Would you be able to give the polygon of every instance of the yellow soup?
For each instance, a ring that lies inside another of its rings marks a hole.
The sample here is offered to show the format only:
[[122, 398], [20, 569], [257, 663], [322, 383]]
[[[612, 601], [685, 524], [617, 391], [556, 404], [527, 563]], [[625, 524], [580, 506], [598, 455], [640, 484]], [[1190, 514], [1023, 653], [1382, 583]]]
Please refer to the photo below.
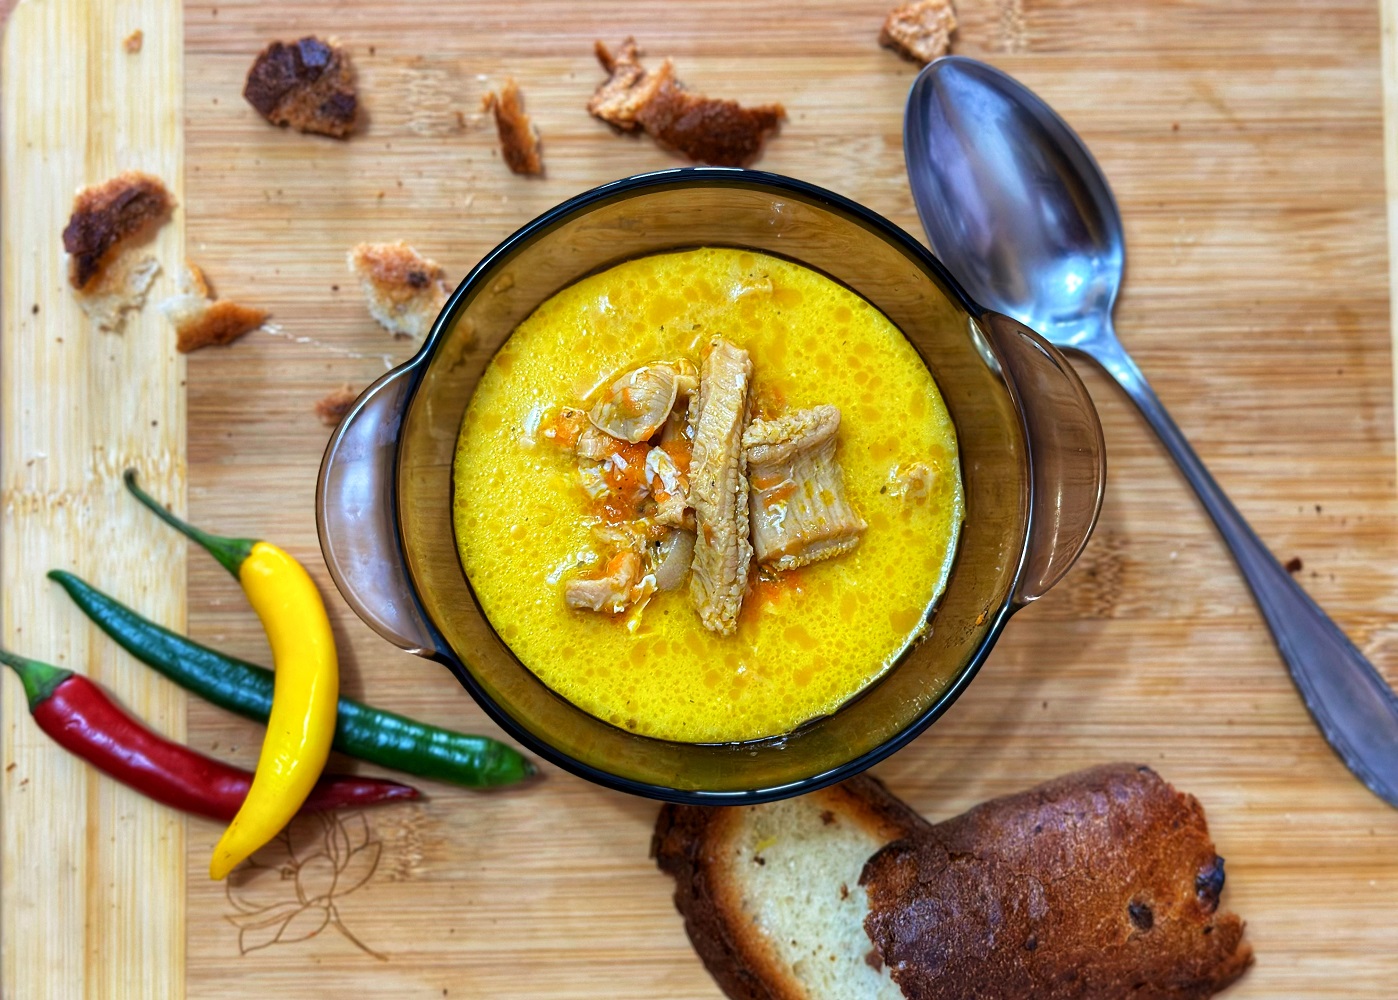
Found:
[[[833, 711], [883, 674], [922, 633], [949, 574], [964, 509], [954, 427], [929, 370], [890, 320], [849, 289], [794, 263], [753, 252], [708, 248], [631, 260], [561, 290], [520, 324], [486, 369], [465, 414], [456, 452], [454, 518], [460, 558], [485, 614], [519, 659], [555, 692], [600, 719], [639, 734], [684, 742], [744, 741], [778, 735]], [[754, 409], [768, 414], [832, 403], [842, 411], [836, 450], [850, 504], [869, 526], [853, 552], [772, 577], [753, 572], [735, 635], [723, 636], [703, 628], [687, 588], [655, 594], [644, 606], [616, 616], [566, 606], [563, 582], [607, 558], [594, 533], [595, 507], [580, 487], [576, 457], [545, 438], [539, 427], [562, 407], [587, 405], [620, 373], [654, 359], [699, 359], [715, 335], [750, 352]]]

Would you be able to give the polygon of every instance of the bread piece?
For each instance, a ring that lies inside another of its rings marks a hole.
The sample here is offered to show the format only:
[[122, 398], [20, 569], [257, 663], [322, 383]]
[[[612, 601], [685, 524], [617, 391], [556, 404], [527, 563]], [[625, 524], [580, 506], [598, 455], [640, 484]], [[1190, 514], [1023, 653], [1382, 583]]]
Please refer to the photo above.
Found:
[[71, 218], [62, 235], [65, 248], [70, 255], [69, 279], [76, 292], [77, 302], [99, 331], [120, 332], [127, 313], [140, 309], [154, 280], [162, 268], [152, 256], [138, 253], [134, 244], [167, 221], [173, 201], [160, 179], [137, 171], [126, 171], [103, 183], [86, 188], [77, 194]]
[[270, 314], [264, 310], [244, 306], [228, 300], [216, 299], [201, 270], [191, 262], [186, 262], [181, 278], [179, 293], [159, 303], [161, 310], [176, 328], [178, 352], [187, 353], [206, 346], [227, 344], [266, 323]]
[[138, 171], [126, 171], [103, 183], [85, 188], [77, 194], [69, 222], [62, 235], [65, 250], [70, 256], [69, 283], [80, 292], [94, 292], [106, 265], [112, 261], [120, 245], [139, 235], [151, 231], [167, 219], [173, 202], [161, 179]]
[[485, 109], [493, 113], [501, 146], [502, 155], [509, 169], [516, 174], [537, 176], [543, 173], [538, 134], [529, 117], [523, 110], [522, 96], [514, 80], [509, 78], [498, 93], [489, 92], [483, 102]]
[[294, 127], [301, 132], [345, 138], [353, 131], [357, 121], [358, 106], [351, 63], [346, 51], [309, 36], [292, 43], [272, 42], [256, 58], [247, 75], [243, 96], [271, 124]]
[[346, 382], [315, 403], [315, 411], [321, 422], [329, 427], [338, 426], [360, 394]]
[[651, 850], [660, 867], [676, 879], [675, 901], [700, 959], [726, 994], [736, 1000], [899, 1000], [901, 994], [875, 953], [862, 924], [869, 907], [858, 878], [868, 858], [888, 842], [925, 831], [926, 823], [870, 776], [861, 777], [797, 798], [760, 806], [724, 808], [667, 805], [661, 809]]
[[642, 127], [637, 118], [640, 109], [653, 100], [656, 91], [663, 81], [659, 74], [650, 74], [640, 65], [638, 48], [633, 38], [629, 37], [622, 43], [619, 51], [614, 55], [601, 40], [595, 42], [594, 49], [597, 59], [609, 76], [597, 89], [587, 105], [589, 113], [623, 132], [639, 132]]
[[359, 277], [371, 313], [378, 322], [392, 333], [420, 339], [426, 335], [444, 306], [449, 293], [443, 268], [435, 262], [422, 256], [404, 241], [394, 243], [376, 244], [362, 243], [353, 248], [348, 255], [349, 269]]
[[1113, 764], [1071, 774], [1028, 791], [988, 802], [917, 837], [890, 845], [869, 861], [861, 880], [868, 892], [870, 912], [865, 927], [909, 1000], [960, 1000], [965, 997], [1105, 998], [1180, 1000], [1208, 997], [1235, 981], [1252, 962], [1239, 916], [1218, 910], [1224, 867], [1208, 835], [1202, 807], [1193, 797], [1179, 793], [1145, 765]]
[[1217, 911], [1224, 864], [1215, 854], [1198, 801], [1175, 791], [1148, 768], [1119, 763], [1072, 774], [1023, 793], [994, 800], [944, 823], [931, 827], [867, 775], [791, 800], [751, 808], [666, 806], [661, 811], [652, 848], [661, 868], [676, 878], [675, 899], [694, 946], [718, 984], [735, 1000], [929, 1000], [933, 998], [1187, 998], [1208, 996], [1237, 979], [1253, 958], [1238, 916]]
[[644, 70], [639, 61], [639, 51], [633, 38], [627, 38], [615, 55], [600, 41], [595, 44], [596, 57], [610, 77], [599, 86], [587, 107], [590, 113], [624, 132], [643, 130], [663, 147], [683, 154], [696, 162], [725, 166], [745, 166], [756, 157], [768, 135], [775, 131], [786, 114], [780, 103], [746, 108], [731, 100], [707, 98], [687, 91], [675, 77], [673, 63], [667, 58], [654, 73]]
[[123, 48], [126, 53], [131, 54], [138, 54], [141, 50], [143, 46], [143, 31], [140, 29], [136, 29], [123, 39]]
[[951, 36], [958, 26], [953, 0], [914, 0], [890, 11], [881, 30], [880, 44], [893, 50], [914, 61], [928, 63], [947, 54], [951, 46]]

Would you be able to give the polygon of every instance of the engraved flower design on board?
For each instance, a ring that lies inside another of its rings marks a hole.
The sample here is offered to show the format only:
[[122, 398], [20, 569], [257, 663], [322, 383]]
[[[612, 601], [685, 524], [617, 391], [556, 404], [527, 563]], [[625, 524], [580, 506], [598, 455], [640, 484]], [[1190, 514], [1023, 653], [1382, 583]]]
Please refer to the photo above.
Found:
[[243, 956], [271, 945], [305, 941], [332, 927], [363, 952], [385, 962], [387, 956], [369, 947], [343, 924], [336, 902], [366, 884], [378, 868], [382, 848], [363, 814], [318, 813], [295, 818], [276, 838], [228, 876], [225, 895], [235, 912], [225, 917], [239, 929], [239, 950]]

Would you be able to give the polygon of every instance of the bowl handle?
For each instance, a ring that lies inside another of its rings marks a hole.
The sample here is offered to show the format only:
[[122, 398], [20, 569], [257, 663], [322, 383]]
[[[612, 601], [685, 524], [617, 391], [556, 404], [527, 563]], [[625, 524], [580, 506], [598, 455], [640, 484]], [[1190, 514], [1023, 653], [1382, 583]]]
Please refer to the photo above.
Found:
[[1083, 383], [1062, 354], [1034, 331], [1002, 314], [988, 312], [981, 317], [983, 326], [998, 351], [1006, 376], [1018, 396], [1026, 433], [1031, 476], [1030, 520], [1025, 560], [1013, 598], [1018, 607], [1038, 599], [1063, 577], [1087, 545], [1100, 511], [1105, 485], [1105, 444], [1099, 417]]
[[355, 612], [381, 636], [403, 649], [423, 656], [438, 657], [440, 647], [412, 589], [399, 538], [395, 481], [399, 431], [415, 379], [415, 360], [384, 375], [361, 394], [330, 438], [322, 463], [317, 486], [317, 525], [322, 552], [335, 585]]

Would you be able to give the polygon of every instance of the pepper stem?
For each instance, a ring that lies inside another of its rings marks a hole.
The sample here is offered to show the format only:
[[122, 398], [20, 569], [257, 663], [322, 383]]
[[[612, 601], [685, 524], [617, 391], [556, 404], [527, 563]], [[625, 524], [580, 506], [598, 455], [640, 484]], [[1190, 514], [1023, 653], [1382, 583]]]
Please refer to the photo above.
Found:
[[248, 539], [229, 538], [208, 533], [180, 519], [141, 488], [137, 481], [135, 469], [128, 469], [124, 474], [124, 481], [129, 491], [142, 503], [168, 524], [175, 528], [204, 548], [237, 579], [242, 564], [251, 553], [256, 541]]
[[31, 713], [41, 703], [47, 699], [59, 685], [73, 675], [71, 671], [15, 655], [0, 648], [0, 661], [14, 669], [19, 676], [24, 688]]

